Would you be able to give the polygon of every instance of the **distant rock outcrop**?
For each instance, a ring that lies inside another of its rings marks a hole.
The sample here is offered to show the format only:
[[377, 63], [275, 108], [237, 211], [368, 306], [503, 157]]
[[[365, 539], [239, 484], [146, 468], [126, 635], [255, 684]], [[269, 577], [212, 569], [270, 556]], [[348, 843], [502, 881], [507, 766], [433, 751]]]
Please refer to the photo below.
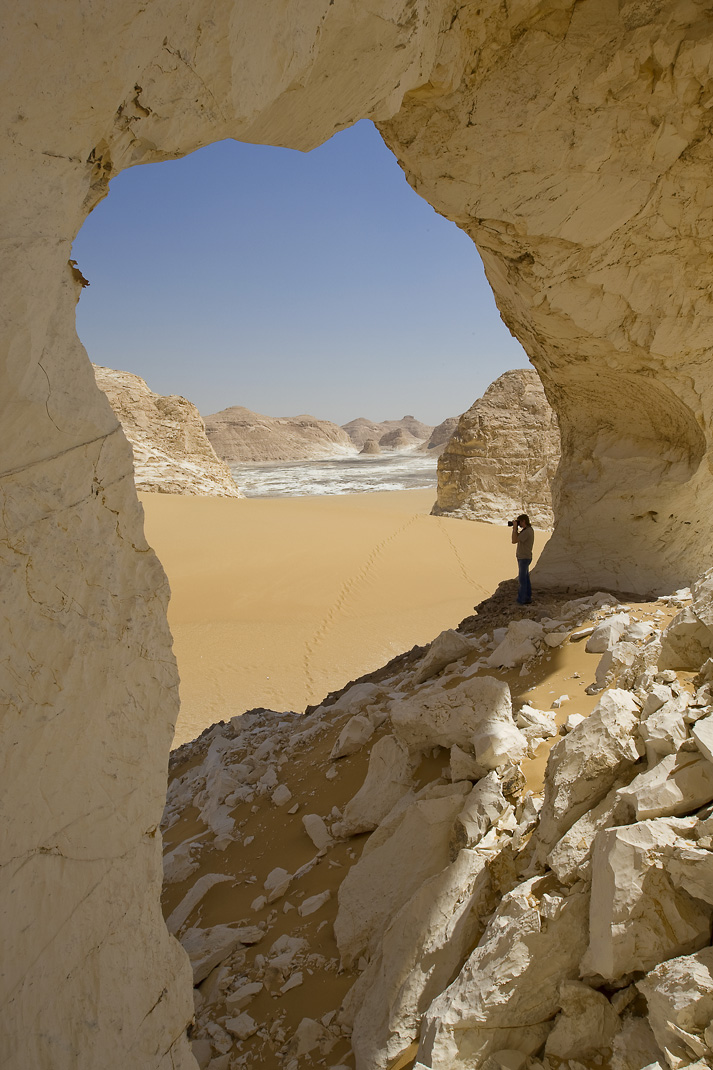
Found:
[[142, 378], [135, 374], [93, 365], [97, 384], [104, 391], [133, 449], [136, 488], [141, 491], [206, 496], [242, 496], [227, 465], [217, 457], [207, 437], [203, 421], [196, 407], [183, 397], [175, 395], [165, 396], [152, 392]]
[[422, 441], [403, 427], [398, 427], [382, 435], [379, 441], [379, 445], [382, 449], [397, 450], [411, 448], [416, 446]]
[[551, 484], [560, 456], [560, 434], [555, 414], [549, 405], [537, 373], [532, 369], [517, 369], [501, 375], [459, 420], [457, 428], [439, 459], [437, 501], [432, 513], [495, 523], [503, 522], [521, 512], [527, 512], [534, 526], [549, 528], [553, 523]]
[[375, 455], [381, 454], [381, 449], [379, 443], [376, 439], [370, 438], [365, 441], [365, 442], [360, 451], [360, 454]]
[[419, 451], [428, 452], [437, 455], [442, 453], [457, 427], [459, 419], [458, 417], [449, 417], [434, 428], [428, 440], [419, 447]]
[[218, 456], [229, 464], [244, 462], [307, 460], [355, 453], [355, 445], [345, 431], [334, 423], [307, 415], [288, 417], [271, 417], [256, 413], [242, 406], [232, 406], [206, 418], [206, 433]]
[[362, 417], [353, 420], [342, 426], [344, 431], [348, 434], [352, 442], [360, 449], [368, 439], [374, 439], [381, 445], [390, 448], [396, 448], [383, 442], [384, 436], [401, 429], [413, 437], [405, 443], [411, 445], [427, 440], [434, 429], [431, 425], [426, 425], [412, 416], [407, 415], [399, 420], [389, 420], [378, 423]]

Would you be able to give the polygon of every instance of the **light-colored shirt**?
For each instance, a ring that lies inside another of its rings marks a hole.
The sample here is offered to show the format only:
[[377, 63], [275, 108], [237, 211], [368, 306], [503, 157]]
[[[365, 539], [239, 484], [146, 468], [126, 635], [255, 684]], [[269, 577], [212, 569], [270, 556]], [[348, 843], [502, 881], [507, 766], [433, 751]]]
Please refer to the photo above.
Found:
[[534, 530], [531, 526], [527, 526], [519, 532], [517, 540], [516, 559], [532, 559], [533, 554], [534, 534]]

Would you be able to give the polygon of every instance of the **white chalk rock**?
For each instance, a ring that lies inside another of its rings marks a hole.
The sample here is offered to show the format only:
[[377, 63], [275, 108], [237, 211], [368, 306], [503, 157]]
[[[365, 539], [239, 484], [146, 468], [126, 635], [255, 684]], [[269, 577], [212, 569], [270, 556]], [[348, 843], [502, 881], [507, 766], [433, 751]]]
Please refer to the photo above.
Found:
[[506, 667], [510, 668], [523, 663], [533, 657], [538, 652], [534, 640], [542, 640], [544, 633], [544, 629], [542, 625], [534, 621], [525, 619], [511, 622], [508, 626], [505, 638], [496, 648], [486, 661], [490, 667]]
[[480, 1067], [489, 1054], [510, 1048], [532, 1056], [545, 1042], [560, 1004], [559, 987], [563, 980], [575, 979], [586, 942], [588, 895], [579, 887], [566, 895], [551, 876], [531, 879], [505, 895], [479, 943], [454, 982], [433, 1002], [424, 1016], [417, 1059], [429, 1067]]
[[322, 850], [332, 843], [332, 838], [323, 819], [319, 815], [313, 814], [307, 814], [302, 817], [302, 823], [306, 833], [312, 841], [317, 850]]
[[639, 650], [636, 645], [628, 642], [620, 641], [602, 655], [595, 673], [596, 684], [601, 688], [619, 685], [625, 688], [629, 687], [635, 674], [632, 670], [639, 656]]
[[626, 613], [617, 613], [608, 618], [595, 627], [588, 639], [585, 648], [588, 653], [603, 653], [612, 649], [619, 641], [623, 633], [631, 625], [630, 616]]
[[562, 884], [570, 885], [579, 880], [591, 878], [591, 858], [596, 833], [601, 829], [628, 823], [630, 816], [630, 805], [620, 798], [618, 788], [614, 787], [597, 806], [582, 815], [558, 842], [547, 857], [547, 862]]
[[334, 925], [335, 938], [344, 964], [349, 966], [365, 951], [378, 948], [384, 930], [393, 916], [426, 879], [445, 868], [449, 861], [449, 840], [453, 822], [463, 805], [463, 795], [455, 794], [441, 798], [417, 801], [408, 806], [394, 830], [380, 846], [363, 854], [341, 883], [338, 895], [339, 906]]
[[546, 645], [551, 648], [556, 648], [563, 644], [569, 637], [569, 632], [565, 631], [559, 632], [552, 632], [545, 635], [544, 640]]
[[558, 729], [554, 716], [549, 712], [539, 710], [527, 704], [521, 707], [515, 718], [515, 722], [518, 728], [528, 740], [535, 737], [542, 738], [550, 738], [558, 734]]
[[194, 986], [210, 974], [212, 969], [226, 958], [238, 947], [244, 944], [255, 944], [264, 936], [263, 931], [254, 927], [238, 928], [228, 925], [217, 925], [206, 929], [192, 928], [183, 933], [180, 941], [190, 960], [193, 973]]
[[474, 650], [473, 642], [453, 629], [447, 629], [434, 639], [414, 674], [414, 683], [419, 684], [435, 675], [445, 667], [453, 662], [463, 658]]
[[708, 761], [713, 763], [713, 715], [709, 715], [695, 722], [691, 730], [691, 733], [696, 742], [699, 751]]
[[371, 749], [367, 774], [363, 784], [357, 793], [346, 805], [342, 819], [334, 835], [348, 836], [372, 830], [381, 822], [396, 804], [408, 791], [412, 781], [412, 775], [415, 762], [410, 755], [408, 747], [393, 736], [387, 735], [378, 740]]
[[674, 696], [670, 686], [662, 683], [653, 683], [650, 687], [643, 702], [642, 711], [642, 718], [647, 719], [655, 712], [667, 703], [673, 700]]
[[663, 959], [697, 950], [710, 941], [711, 906], [693, 899], [675, 887], [664, 861], [673, 848], [690, 846], [683, 834], [691, 835], [694, 822], [690, 820], [659, 819], [597, 832], [592, 859], [592, 892], [589, 925], [590, 943], [581, 965], [582, 976], [597, 976], [613, 981], [635, 971], [648, 970]]
[[255, 1020], [248, 1014], [244, 1012], [237, 1016], [225, 1020], [225, 1027], [228, 1032], [239, 1040], [244, 1041], [256, 1033], [259, 1027]]
[[292, 794], [288, 787], [284, 784], [280, 784], [271, 795], [271, 799], [274, 805], [281, 807], [291, 800]]
[[163, 863], [164, 882], [167, 884], [183, 882], [199, 868], [200, 863], [199, 858], [193, 857], [194, 841], [195, 837], [183, 842], [164, 856]]
[[670, 1067], [687, 1067], [691, 1070], [695, 1060], [705, 1053], [704, 1067], [710, 1067], [712, 1055], [709, 1024], [713, 1018], [713, 948], [706, 947], [694, 954], [671, 959], [655, 967], [637, 986], [647, 1000], [649, 1021], [660, 1048], [667, 1053]]
[[485, 766], [476, 761], [475, 757], [455, 744], [450, 750], [450, 761], [449, 765], [450, 777], [453, 782], [464, 780], [477, 781], [487, 774], [488, 770]]
[[298, 913], [300, 917], [306, 917], [318, 911], [331, 897], [331, 893], [329, 889], [305, 899], [298, 907]]
[[688, 606], [679, 612], [664, 631], [662, 637], [662, 652], [660, 662], [661, 668], [671, 668], [680, 670], [697, 671], [713, 653], [713, 627], [703, 621], [693, 606]]
[[221, 874], [203, 874], [193, 885], [166, 920], [168, 931], [175, 935], [186, 921], [190, 914], [207, 893], [215, 884], [234, 880], [233, 876]]
[[320, 711], [328, 710], [330, 715], [349, 713], [353, 715], [362, 712], [366, 707], [375, 703], [384, 693], [382, 686], [368, 682], [361, 682], [353, 685], [346, 691], [331, 705], [327, 707], [320, 707]]
[[551, 750], [546, 770], [543, 803], [538, 827], [533, 834], [533, 842], [543, 858], [580, 816], [600, 802], [624, 773], [638, 760], [639, 754], [633, 734], [638, 724], [638, 707], [630, 693], [619, 689], [606, 691], [593, 711]]
[[487, 716], [511, 720], [511, 699], [508, 684], [493, 677], [473, 677], [452, 688], [446, 689], [437, 685], [421, 689], [416, 694], [394, 702], [391, 708], [391, 719], [395, 736], [411, 749], [440, 746], [449, 748], [455, 744], [467, 749], [471, 747], [473, 734]]
[[509, 715], [494, 713], [485, 716], [472, 736], [472, 742], [475, 752], [476, 762], [489, 770], [494, 770], [520, 761], [528, 756], [528, 740], [517, 728]]
[[263, 888], [267, 893], [267, 902], [272, 903], [285, 894], [292, 880], [292, 874], [280, 867], [276, 867], [269, 873], [264, 882]]
[[625, 641], [630, 642], [642, 642], [656, 631], [654, 624], [650, 621], [633, 621], [625, 630], [622, 634], [621, 638]]
[[669, 1070], [665, 1057], [658, 1045], [647, 1019], [625, 1014], [622, 1018], [622, 1022], [620, 1030], [613, 1040], [610, 1066], [612, 1070], [663, 1070]]
[[638, 820], [667, 816], [680, 816], [696, 809], [713, 800], [713, 764], [695, 751], [681, 750], [675, 754], [667, 755], [654, 767], [638, 775], [628, 786], [621, 789], [621, 797], [629, 801]]
[[262, 982], [251, 982], [241, 985], [232, 992], [228, 993], [225, 999], [226, 1008], [230, 1013], [241, 1010], [245, 1007], [262, 991], [264, 986]]
[[356, 983], [349, 1000], [357, 1009], [351, 1040], [358, 1070], [386, 1070], [419, 1034], [421, 1016], [435, 997], [445, 988], [482, 929], [480, 918], [492, 910], [495, 903], [488, 866], [489, 853], [463, 850], [451, 865], [423, 883], [397, 914], [385, 932], [379, 952]]
[[333, 760], [351, 755], [360, 750], [373, 734], [375, 726], [367, 716], [359, 715], [352, 716], [342, 730], [332, 750], [330, 757]]
[[696, 848], [695, 846], [677, 848], [666, 860], [667, 871], [675, 887], [682, 888], [694, 898], [713, 906], [713, 852]]
[[460, 812], [454, 821], [451, 842], [451, 847], [454, 852], [464, 848], [475, 847], [493, 824], [500, 818], [507, 808], [508, 804], [502, 792], [499, 778], [495, 772], [491, 772], [475, 785], [466, 799]]
[[639, 735], [645, 746], [647, 759], [650, 765], [654, 764], [659, 758], [676, 752], [687, 737], [688, 733], [682, 710], [686, 706], [674, 700], [665, 703], [657, 710], [643, 719], [639, 726]]
[[545, 1044], [545, 1055], [561, 1059], [587, 1059], [603, 1049], [609, 1048], [620, 1026], [619, 1016], [605, 996], [586, 985], [576, 981], [567, 980], [561, 983], [559, 992], [561, 1011]]
[[573, 713], [573, 714], [568, 715], [560, 729], [560, 733], [564, 735], [569, 733], [586, 719], [582, 714]]
[[320, 1047], [326, 1036], [326, 1031], [320, 1023], [312, 1019], [305, 1017], [300, 1022], [290, 1042], [288, 1050], [289, 1054], [299, 1059]]

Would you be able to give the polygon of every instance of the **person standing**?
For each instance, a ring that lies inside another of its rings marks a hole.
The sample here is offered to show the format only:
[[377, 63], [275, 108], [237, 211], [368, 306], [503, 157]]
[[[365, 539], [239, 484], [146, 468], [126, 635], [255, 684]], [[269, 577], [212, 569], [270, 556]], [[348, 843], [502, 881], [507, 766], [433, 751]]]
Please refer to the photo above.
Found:
[[519, 604], [529, 604], [532, 600], [532, 595], [529, 568], [533, 557], [534, 530], [531, 526], [528, 515], [523, 513], [518, 516], [512, 523], [512, 543], [516, 545], [516, 556], [518, 563], [518, 595], [517, 600]]

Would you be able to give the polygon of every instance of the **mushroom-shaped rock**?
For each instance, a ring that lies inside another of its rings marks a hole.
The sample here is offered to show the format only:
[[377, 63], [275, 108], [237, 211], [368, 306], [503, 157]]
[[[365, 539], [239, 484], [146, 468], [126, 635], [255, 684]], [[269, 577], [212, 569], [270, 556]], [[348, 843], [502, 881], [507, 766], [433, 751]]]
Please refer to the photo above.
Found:
[[374, 455], [381, 454], [381, 449], [377, 440], [373, 438], [369, 438], [364, 443], [360, 451], [360, 454], [365, 455]]

